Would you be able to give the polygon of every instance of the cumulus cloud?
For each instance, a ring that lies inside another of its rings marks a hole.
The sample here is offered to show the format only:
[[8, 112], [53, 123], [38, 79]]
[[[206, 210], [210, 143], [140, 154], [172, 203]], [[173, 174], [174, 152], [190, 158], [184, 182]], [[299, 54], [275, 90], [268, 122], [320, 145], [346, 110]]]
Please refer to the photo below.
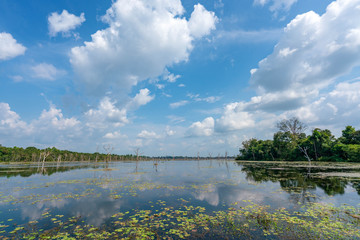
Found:
[[[358, 23], [360, 20], [360, 0], [355, 1], [339, 0], [330, 4], [327, 8], [326, 12], [321, 16], [312, 11], [299, 15], [288, 24], [281, 39], [275, 47], [273, 53], [268, 56], [259, 62], [259, 68], [251, 70], [251, 78], [250, 82], [251, 86], [255, 88], [260, 95], [271, 94], [266, 97], [260, 96], [264, 99], [268, 99], [272, 93], [271, 98], [278, 102], [280, 108], [289, 99], [283, 97], [288, 92], [292, 93], [293, 101], [305, 103], [309, 97], [314, 97], [314, 92], [319, 90], [331, 83], [338, 77], [347, 73], [360, 64], [360, 28]], [[293, 107], [299, 107], [298, 104], [293, 104]]]
[[150, 89], [149, 91], [146, 87], [145, 89], [141, 89], [137, 95], [128, 103], [127, 108], [130, 109], [136, 109], [141, 106], [144, 105], [145, 105], [151, 101], [156, 97], [154, 96], [150, 96]]
[[5, 134], [10, 134], [19, 131], [21, 132], [30, 130], [27, 126], [26, 122], [22, 121], [19, 115], [15, 112], [11, 110], [9, 104], [7, 103], [1, 102], [0, 105], [0, 133]]
[[0, 35], [0, 60], [7, 60], [15, 57], [24, 54], [27, 48], [17, 42], [12, 36], [11, 34], [5, 32], [1, 32]]
[[137, 136], [140, 138], [147, 139], [157, 139], [161, 137], [161, 136], [158, 135], [153, 131], [142, 130]]
[[198, 4], [194, 6], [194, 10], [191, 15], [191, 17], [189, 21], [189, 27], [191, 35], [195, 37], [196, 38], [200, 38], [205, 35], [209, 34], [211, 30], [215, 29], [215, 24], [218, 20], [214, 13], [215, 12], [210, 12], [205, 9], [201, 4]]
[[245, 111], [253, 112], [259, 110], [267, 112], [274, 112], [285, 111], [295, 109], [304, 105], [307, 104], [309, 99], [312, 99], [317, 96], [319, 91], [315, 89], [307, 91], [299, 90], [298, 91], [290, 89], [288, 90], [276, 93], [267, 93], [259, 96], [255, 96], [251, 98], [249, 102], [239, 102], [243, 107]]
[[334, 89], [327, 94], [324, 94], [314, 101], [297, 109], [286, 113], [289, 115], [295, 115], [305, 122], [314, 125], [331, 126], [335, 129], [343, 129], [345, 125], [359, 126], [358, 119], [360, 119], [360, 81], [355, 81], [353, 82], [345, 82], [337, 84]]
[[214, 120], [212, 117], [207, 117], [209, 118], [205, 118], [202, 122], [198, 121], [199, 122], [194, 122], [189, 128], [187, 132], [188, 135], [191, 136], [209, 136], [213, 134], [214, 130], [215, 121]]
[[88, 110], [85, 114], [86, 120], [87, 118], [87, 123], [86, 125], [91, 128], [105, 128], [109, 126], [108, 124], [110, 124], [116, 127], [122, 126], [127, 123], [129, 122], [127, 118], [127, 110], [124, 108], [119, 109], [116, 105], [117, 101], [111, 101], [111, 99], [110, 98], [106, 96], [101, 100], [97, 109], [92, 109]]
[[216, 127], [215, 125], [216, 130], [221, 132], [226, 131], [230, 131], [239, 130], [247, 128], [252, 127], [256, 124], [251, 114], [245, 111], [244, 110], [244, 106], [242, 102], [238, 103], [234, 102], [236, 103], [231, 103], [225, 106], [224, 112], [222, 116], [218, 119], [216, 121]]
[[63, 33], [63, 36], [70, 36], [69, 32], [80, 26], [85, 20], [84, 12], [79, 15], [81, 16], [77, 16], [68, 12], [67, 10], [63, 10], [61, 14], [59, 14], [56, 12], [51, 13], [48, 19], [49, 35], [54, 37], [55, 36], [59, 33]]
[[109, 132], [104, 135], [103, 138], [109, 139], [113, 139], [126, 138], [126, 135], [122, 135], [119, 131], [114, 131], [116, 132]]
[[151, 96], [149, 90], [146, 88], [140, 90], [135, 96], [126, 103], [121, 104], [107, 96], [101, 99], [97, 108], [92, 108], [85, 113], [85, 117], [87, 120], [87, 126], [93, 128], [106, 128], [110, 126], [117, 127], [122, 126], [130, 122], [127, 117], [128, 111], [135, 110], [141, 106], [145, 105], [154, 99], [155, 96]]
[[[199, 38], [208, 34], [215, 28], [216, 17], [213, 13], [206, 10], [200, 5], [196, 5], [192, 17], [187, 21], [183, 16], [184, 10], [180, 0], [166, 0], [152, 1], [136, 0], [132, 1], [118, 0], [112, 5], [101, 19], [110, 26], [91, 35], [92, 40], [83, 44], [85, 45], [72, 48], [70, 56], [70, 61], [77, 76], [78, 84], [94, 94], [102, 94], [110, 87], [119, 91], [126, 92], [140, 81], [151, 78], [155, 78], [163, 73], [166, 67], [187, 60], [192, 49], [194, 38]], [[202, 16], [205, 20], [197, 19]]]
[[38, 144], [45, 144], [48, 146], [54, 144], [67, 144], [75, 138], [80, 136], [82, 127], [80, 121], [74, 117], [68, 118], [64, 117], [61, 110], [57, 109], [55, 105], [51, 104], [48, 110], [43, 110], [39, 117], [29, 123], [22, 121], [17, 113], [11, 110], [9, 104], [5, 103], [0, 103], [0, 141], [4, 141], [8, 144], [15, 144], [17, 145], [26, 143], [26, 145], [37, 143]]
[[66, 71], [57, 69], [54, 65], [46, 63], [41, 63], [32, 67], [31, 68], [33, 72], [33, 77], [52, 81], [56, 79], [58, 77], [65, 74], [65, 72]]
[[43, 110], [39, 118], [39, 119], [33, 124], [38, 126], [36, 127], [42, 126], [47, 128], [51, 125], [54, 129], [61, 130], [71, 129], [75, 126], [80, 124], [80, 121], [73, 117], [71, 118], [64, 118], [64, 117], [61, 110], [56, 108], [54, 105], [50, 105], [50, 109], [48, 110]]

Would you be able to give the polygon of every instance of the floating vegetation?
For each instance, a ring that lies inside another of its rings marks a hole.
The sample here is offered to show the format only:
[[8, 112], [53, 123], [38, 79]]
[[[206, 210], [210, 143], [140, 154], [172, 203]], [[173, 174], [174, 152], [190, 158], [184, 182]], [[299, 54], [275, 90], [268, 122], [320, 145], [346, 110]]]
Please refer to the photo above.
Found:
[[304, 206], [303, 211], [295, 212], [290, 212], [283, 208], [273, 210], [268, 206], [259, 205], [250, 201], [236, 202], [228, 210], [207, 212], [205, 208], [200, 206], [184, 205], [187, 201], [180, 198], [181, 206], [177, 208], [167, 205], [164, 200], [155, 202], [160, 208], [156, 210], [152, 209], [147, 209], [119, 212], [112, 215], [110, 220], [106, 225], [96, 226], [84, 224], [81, 217], [71, 217], [65, 220], [63, 215], [52, 215], [46, 211], [41, 217], [51, 223], [51, 228], [45, 229], [38, 225], [38, 221], [31, 221], [26, 224], [9, 227], [9, 223], [0, 225], [1, 239], [245, 239], [261, 238], [274, 239], [360, 239], [360, 209], [348, 206], [336, 207], [315, 203]]
[[329, 173], [320, 173], [316, 174], [319, 175], [321, 177], [338, 177], [355, 178], [360, 178], [360, 173], [358, 172], [333, 172]]

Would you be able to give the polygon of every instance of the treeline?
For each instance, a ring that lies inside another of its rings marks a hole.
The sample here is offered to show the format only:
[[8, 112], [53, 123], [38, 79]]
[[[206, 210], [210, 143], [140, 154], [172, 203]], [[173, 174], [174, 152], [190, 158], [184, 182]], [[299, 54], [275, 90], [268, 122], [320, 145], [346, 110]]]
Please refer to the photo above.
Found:
[[40, 149], [33, 147], [22, 148], [20, 147], [5, 147], [0, 144], [0, 161], [3, 162], [47, 162], [51, 161], [55, 162], [70, 161], [85, 161], [104, 162], [124, 160], [137, 160], [141, 156], [131, 155], [122, 155], [98, 153], [99, 152], [91, 153], [86, 153], [74, 152], [66, 150], [60, 150], [54, 147], [52, 148]]
[[347, 126], [342, 132], [342, 136], [337, 138], [327, 129], [323, 130], [318, 128], [312, 130], [312, 134], [307, 136], [304, 131], [307, 127], [296, 118], [293, 118], [289, 120], [284, 120], [277, 124], [279, 131], [275, 133], [272, 140], [258, 140], [254, 138], [246, 141], [242, 142], [242, 148], [240, 148], [240, 153], [237, 158], [239, 160], [256, 160], [273, 161], [277, 160], [284, 161], [325, 161], [348, 162], [360, 162], [360, 131], [351, 126]]

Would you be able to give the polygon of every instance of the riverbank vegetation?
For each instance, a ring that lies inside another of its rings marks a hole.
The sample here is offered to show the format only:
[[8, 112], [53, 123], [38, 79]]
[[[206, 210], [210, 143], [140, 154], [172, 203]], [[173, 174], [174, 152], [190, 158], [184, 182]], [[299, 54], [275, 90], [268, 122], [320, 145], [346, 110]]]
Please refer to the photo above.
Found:
[[211, 156], [211, 154], [206, 157], [200, 157], [198, 153], [198, 157], [188, 156], [161, 156], [151, 157], [143, 155], [138, 148], [134, 150], [134, 154], [128, 154], [124, 155], [112, 154], [113, 147], [110, 145], [104, 145], [103, 148], [105, 153], [98, 153], [100, 152], [90, 153], [76, 152], [65, 150], [61, 150], [54, 147], [51, 148], [39, 149], [35, 147], [29, 147], [25, 148], [19, 147], [5, 147], [0, 144], [0, 162], [16, 163], [23, 162], [76, 162], [100, 162], [123, 161], [128, 161], [151, 160], [155, 161], [164, 160], [183, 160], [196, 159], [200, 160], [217, 159], [233, 159], [235, 156], [227, 156], [226, 152], [224, 157], [219, 154], [216, 156]]
[[323, 130], [319, 128], [313, 129], [311, 134], [307, 136], [304, 132], [307, 127], [296, 118], [293, 118], [289, 120], [283, 120], [277, 124], [279, 131], [275, 133], [272, 140], [260, 140], [253, 138], [242, 142], [242, 148], [240, 148], [240, 153], [237, 159], [242, 160], [267, 161], [273, 161], [277, 160], [284, 161], [323, 161], [346, 162], [360, 162], [360, 131], [351, 126], [347, 126], [342, 132], [342, 136], [337, 138], [327, 129]]
[[68, 162], [77, 161], [84, 161], [105, 162], [123, 160], [137, 160], [142, 156], [136, 155], [123, 155], [111, 154], [111, 146], [105, 146], [104, 148], [107, 153], [101, 153], [97, 152], [93, 153], [86, 153], [76, 152], [65, 150], [60, 150], [54, 147], [50, 148], [43, 149], [39, 149], [34, 147], [20, 148], [22, 147], [5, 147], [0, 145], [0, 162], [60, 162], [64, 161]]

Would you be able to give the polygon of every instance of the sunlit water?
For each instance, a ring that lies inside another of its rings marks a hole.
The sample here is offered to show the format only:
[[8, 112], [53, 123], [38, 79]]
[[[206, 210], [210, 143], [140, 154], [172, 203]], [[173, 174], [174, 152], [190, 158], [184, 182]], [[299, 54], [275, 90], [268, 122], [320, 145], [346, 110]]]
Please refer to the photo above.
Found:
[[[267, 163], [237, 162], [230, 160], [190, 160], [188, 161], [162, 161], [114, 162], [107, 165], [103, 163], [74, 163], [48, 164], [43, 167], [37, 164], [16, 165], [0, 164], [0, 231], [4, 229], [8, 232], [31, 221], [37, 221], [40, 226], [45, 229], [53, 227], [50, 217], [65, 218], [76, 217], [81, 218], [82, 224], [87, 224], [95, 226], [106, 226], [115, 213], [148, 209], [155, 211], [165, 206], [178, 207], [185, 203], [194, 206], [204, 207], [208, 213], [214, 211], [227, 209], [237, 201], [239, 205], [246, 204], [245, 200], [250, 200], [255, 203], [263, 205], [269, 205], [273, 208], [299, 209], [300, 205], [309, 202], [331, 203], [337, 206], [344, 204], [358, 206], [360, 198], [360, 178], [356, 175], [359, 171], [360, 165], [341, 165], [336, 168], [328, 168], [329, 164], [307, 166], [306, 163], [289, 165], [282, 165], [278, 163]], [[350, 177], [342, 173], [350, 173]]]

